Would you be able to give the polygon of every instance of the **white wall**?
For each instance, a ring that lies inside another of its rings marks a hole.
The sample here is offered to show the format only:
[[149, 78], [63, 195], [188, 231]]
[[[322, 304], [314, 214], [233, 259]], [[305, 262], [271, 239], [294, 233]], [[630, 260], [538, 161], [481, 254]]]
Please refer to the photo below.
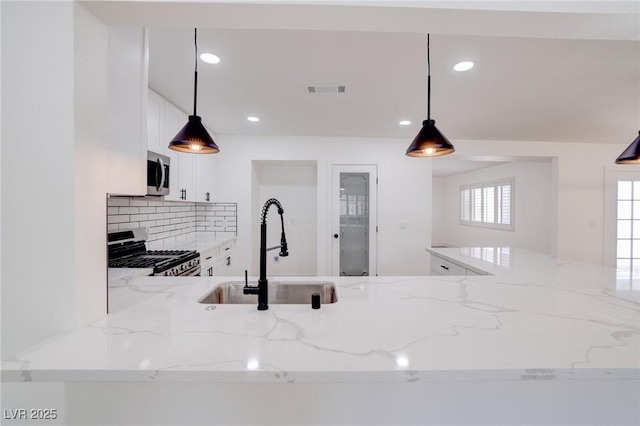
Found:
[[[317, 275], [317, 168], [315, 162], [308, 164], [295, 161], [287, 162], [268, 162], [254, 162], [259, 183], [257, 188], [252, 188], [259, 193], [258, 204], [253, 205], [252, 211], [259, 212], [265, 201], [271, 198], [277, 198], [281, 203], [284, 210], [284, 222], [290, 256], [283, 258], [278, 257], [279, 250], [275, 250], [267, 252], [268, 275]], [[281, 229], [280, 219], [275, 206], [270, 208], [267, 218], [267, 243], [268, 247], [279, 245]], [[259, 245], [260, 237], [259, 227], [255, 227], [256, 232], [252, 240]], [[255, 256], [253, 266], [253, 271], [259, 271], [259, 259]], [[260, 215], [257, 213], [255, 220], [260, 222]], [[274, 261], [275, 256], [279, 261]]]
[[433, 176], [432, 181], [432, 198], [431, 202], [432, 210], [432, 245], [447, 244], [445, 225], [446, 223], [445, 210], [445, 187], [446, 177], [438, 176]]
[[551, 175], [557, 174], [557, 180], [552, 178], [552, 186], [557, 185], [557, 200], [552, 196], [550, 203], [556, 203], [557, 256], [563, 259], [599, 264], [603, 263], [604, 231], [603, 201], [604, 197], [604, 167], [626, 167], [614, 165], [615, 158], [626, 148], [626, 144], [562, 143], [548, 142], [490, 141], [465, 141], [454, 141], [457, 155], [468, 157], [516, 157], [523, 156], [553, 157]]
[[[143, 159], [146, 142], [142, 117], [146, 86], [143, 29], [118, 29], [118, 44], [135, 56], [127, 58], [127, 72], [109, 76], [109, 68], [117, 68], [117, 63], [108, 57], [109, 29], [77, 3], [69, 1], [54, 2], [2, 2], [2, 123], [2, 299], [2, 356], [7, 357], [28, 346], [95, 320], [106, 314], [106, 194], [125, 188], [130, 193], [143, 187], [144, 162], [140, 162], [137, 173], [109, 174], [113, 165], [109, 160], [129, 153]], [[112, 87], [132, 89], [121, 92], [116, 106], [123, 120], [106, 121], [109, 109], [108, 82], [111, 77]], [[130, 131], [128, 138], [106, 138], [111, 125]]]
[[107, 101], [107, 50], [108, 38], [107, 27], [82, 7], [74, 5], [74, 111], [75, 147], [73, 160], [75, 165], [75, 248], [76, 266], [75, 270], [76, 306], [78, 323], [82, 324], [94, 321], [104, 315], [107, 304], [106, 278], [101, 271], [105, 271], [106, 245], [105, 231], [106, 193], [109, 166], [105, 159], [108, 152], [104, 145], [106, 128], [105, 118]]
[[[529, 249], [550, 254], [554, 246], [556, 237], [552, 232], [552, 224], [556, 219], [552, 196], [552, 162], [512, 162], [472, 171], [448, 176], [438, 180], [439, 188], [434, 188], [434, 193], [438, 192], [443, 204], [437, 205], [434, 197], [434, 209], [441, 210], [438, 221], [434, 220], [433, 227], [438, 230], [440, 241], [459, 246], [509, 246]], [[513, 206], [514, 210], [514, 231], [461, 225], [459, 219], [460, 214], [459, 193], [461, 185], [480, 183], [507, 178], [514, 178]]]
[[[2, 154], [2, 344], [3, 356], [11, 355], [20, 348], [73, 328], [76, 320], [75, 277], [76, 262], [75, 253], [74, 143], [74, 39], [73, 4], [69, 2], [3, 2], [2, 9]], [[45, 256], [35, 262], [34, 251]]]
[[[252, 185], [259, 185], [259, 180], [251, 166], [253, 160], [302, 160], [317, 162], [317, 275], [330, 275], [330, 253], [331, 241], [329, 184], [332, 164], [377, 164], [379, 181], [378, 190], [378, 275], [422, 275], [428, 273], [428, 260], [425, 249], [430, 243], [431, 211], [430, 207], [431, 187], [431, 162], [427, 159], [408, 158], [404, 154], [408, 142], [404, 140], [372, 138], [275, 137], [219, 135], [218, 140], [221, 149], [218, 160], [216, 179], [218, 186], [216, 192], [218, 199], [238, 203], [238, 240], [236, 251], [235, 273], [239, 274], [253, 264], [253, 259], [258, 256], [258, 247], [252, 237], [255, 227], [259, 226], [260, 209], [252, 207], [260, 203], [252, 193]], [[257, 275], [258, 271], [249, 271], [250, 275]], [[406, 224], [406, 229], [401, 229], [401, 223]], [[361, 149], [366, 144], [368, 149]]]

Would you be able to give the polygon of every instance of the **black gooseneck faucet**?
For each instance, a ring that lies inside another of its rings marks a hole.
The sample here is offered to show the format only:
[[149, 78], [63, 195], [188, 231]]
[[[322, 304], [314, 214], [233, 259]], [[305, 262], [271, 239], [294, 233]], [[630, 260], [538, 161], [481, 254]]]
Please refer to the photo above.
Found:
[[[268, 281], [266, 277], [266, 253], [271, 250], [280, 248], [279, 256], [284, 257], [289, 256], [287, 243], [284, 228], [284, 224], [283, 215], [284, 211], [279, 201], [275, 198], [271, 198], [265, 202], [262, 210], [261, 219], [260, 259], [260, 274], [257, 287], [249, 286], [245, 281], [245, 286], [243, 290], [243, 294], [258, 294], [258, 310], [268, 310]], [[281, 224], [281, 238], [280, 245], [268, 248], [266, 247], [267, 233], [266, 217], [269, 209], [272, 205], [276, 205], [280, 216]]]

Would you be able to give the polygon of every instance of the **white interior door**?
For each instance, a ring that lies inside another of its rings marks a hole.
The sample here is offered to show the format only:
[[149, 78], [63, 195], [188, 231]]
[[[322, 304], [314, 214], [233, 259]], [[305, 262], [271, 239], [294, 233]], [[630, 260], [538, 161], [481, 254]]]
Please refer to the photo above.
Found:
[[604, 234], [604, 264], [617, 268], [617, 285], [622, 288], [629, 285], [631, 289], [640, 288], [640, 169], [635, 168], [622, 170], [618, 168], [614, 170], [606, 170], [605, 175], [605, 204], [604, 215], [605, 219]]
[[331, 228], [332, 274], [346, 276], [377, 276], [377, 165], [333, 165], [331, 192]]

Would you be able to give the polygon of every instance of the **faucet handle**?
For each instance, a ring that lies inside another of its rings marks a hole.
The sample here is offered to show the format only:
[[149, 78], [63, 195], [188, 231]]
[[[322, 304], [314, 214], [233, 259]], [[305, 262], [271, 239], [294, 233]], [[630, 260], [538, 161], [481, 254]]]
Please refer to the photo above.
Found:
[[246, 269], [245, 271], [245, 284], [243, 290], [243, 294], [258, 294], [258, 291], [259, 287], [257, 286], [249, 286], [248, 283], [248, 273]]
[[258, 286], [245, 286], [243, 289], [243, 294], [259, 294], [259, 290]]

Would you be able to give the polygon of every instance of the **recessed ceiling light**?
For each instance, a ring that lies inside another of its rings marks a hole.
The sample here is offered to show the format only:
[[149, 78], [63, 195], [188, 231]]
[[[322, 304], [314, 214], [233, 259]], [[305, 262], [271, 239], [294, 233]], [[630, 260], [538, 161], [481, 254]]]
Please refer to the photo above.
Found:
[[205, 62], [211, 64], [217, 64], [220, 62], [220, 58], [216, 55], [211, 53], [201, 53], [200, 58]]
[[456, 71], [462, 72], [463, 71], [467, 71], [474, 67], [474, 63], [470, 61], [463, 61], [454, 65], [453, 69]]
[[411, 124], [411, 121], [407, 120], [403, 120], [398, 123], [398, 124], [402, 126], [406, 126]]
[[247, 116], [247, 120], [253, 122], [257, 122], [261, 120], [257, 117], [253, 116], [249, 116], [248, 118]]

